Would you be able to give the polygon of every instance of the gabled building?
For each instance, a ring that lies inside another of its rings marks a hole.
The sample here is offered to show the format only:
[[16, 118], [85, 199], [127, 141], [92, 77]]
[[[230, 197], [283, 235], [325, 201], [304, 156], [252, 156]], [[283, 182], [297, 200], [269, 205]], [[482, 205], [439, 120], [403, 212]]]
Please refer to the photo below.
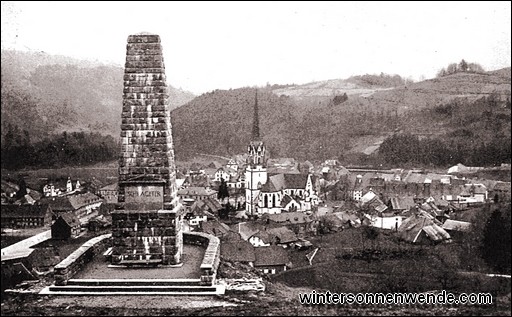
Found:
[[188, 220], [189, 225], [193, 226], [197, 226], [202, 222], [207, 222], [205, 221], [216, 219], [219, 211], [222, 207], [219, 202], [215, 199], [212, 198], [208, 198], [204, 200], [198, 200], [194, 202], [188, 211], [184, 218]]
[[277, 214], [283, 211], [299, 211], [304, 212], [311, 211], [312, 207], [318, 205], [319, 199], [314, 184], [314, 176], [310, 174], [277, 174], [269, 176], [268, 180], [261, 188], [258, 203], [258, 214]]
[[391, 197], [390, 200], [390, 206], [387, 206], [394, 212], [400, 213], [409, 210], [416, 205], [413, 199], [414, 198], [410, 196], [407, 196], [403, 197]]
[[242, 189], [245, 188], [245, 183], [246, 185], [245, 179], [245, 175], [242, 173], [235, 175], [230, 177], [229, 181], [227, 181], [227, 184], [228, 188]]
[[226, 167], [235, 171], [238, 172], [239, 166], [235, 159], [230, 159], [226, 165]]
[[59, 216], [55, 222], [51, 225], [51, 231], [52, 239], [57, 239], [64, 240], [79, 237], [81, 229], [81, 225], [79, 220], [77, 216], [73, 213], [67, 213]]
[[[231, 231], [230, 227], [224, 223], [216, 219], [213, 219], [215, 220], [205, 222], [201, 222], [200, 225], [201, 231], [205, 233], [210, 234], [222, 239], [226, 237], [232, 235], [230, 234], [235, 232]], [[240, 238], [238, 235], [238, 239], [232, 239], [235, 240], [240, 240]]]
[[452, 239], [450, 235], [446, 230], [442, 228], [442, 224], [432, 216], [425, 212], [421, 212], [415, 213], [408, 218], [402, 221], [402, 223], [398, 229], [399, 238], [412, 243], [423, 244], [435, 244]]
[[196, 201], [210, 199], [215, 199], [217, 195], [217, 191], [215, 191], [208, 187], [189, 187], [178, 190], [178, 196], [182, 204], [187, 212], [190, 208]]
[[255, 254], [254, 248], [249, 242], [242, 240], [237, 241], [221, 243], [220, 249], [220, 253], [221, 259], [225, 261], [243, 263], [248, 265], [253, 266], [256, 259]]
[[278, 226], [285, 226], [290, 229], [296, 234], [300, 235], [304, 234], [316, 232], [316, 221], [312, 215], [308, 215], [302, 212], [285, 212], [287, 213], [273, 214], [266, 214], [261, 217], [261, 221], [267, 225], [275, 227]]
[[271, 274], [275, 274], [286, 271], [288, 265], [290, 265], [290, 260], [286, 250], [279, 246], [269, 246], [271, 247], [257, 248], [254, 249], [255, 255], [256, 261], [255, 259], [254, 267], [258, 269], [264, 273]]
[[97, 190], [97, 195], [104, 199], [105, 203], [110, 204], [119, 202], [118, 201], [118, 183], [114, 183], [105, 186]]
[[89, 219], [93, 217], [98, 215], [99, 208], [103, 202], [103, 199], [91, 193], [87, 192], [88, 193], [58, 197], [50, 197], [46, 198], [46, 201], [50, 206], [55, 216], [55, 218], [62, 214], [69, 213], [74, 213], [82, 222], [86, 222]]
[[214, 176], [214, 180], [217, 182], [220, 182], [222, 178], [225, 182], [228, 182], [231, 178], [237, 176], [238, 174], [237, 170], [227, 167], [221, 167], [217, 169]]
[[52, 210], [48, 204], [27, 204], [23, 205], [1, 205], [1, 224], [2, 228], [29, 228], [40, 227], [51, 224], [52, 216]]
[[470, 231], [471, 227], [471, 223], [469, 222], [454, 220], [448, 219], [443, 223], [442, 228], [448, 232], [453, 239], [459, 240], [459, 241], [463, 239], [465, 234], [466, 234]]

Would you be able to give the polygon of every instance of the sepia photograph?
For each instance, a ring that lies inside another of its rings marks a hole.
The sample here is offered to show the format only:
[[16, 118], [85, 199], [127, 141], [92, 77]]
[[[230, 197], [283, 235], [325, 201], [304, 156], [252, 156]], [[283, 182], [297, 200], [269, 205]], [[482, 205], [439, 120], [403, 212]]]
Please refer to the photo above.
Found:
[[511, 316], [511, 2], [313, 1], [1, 1], [1, 316], [339, 316]]

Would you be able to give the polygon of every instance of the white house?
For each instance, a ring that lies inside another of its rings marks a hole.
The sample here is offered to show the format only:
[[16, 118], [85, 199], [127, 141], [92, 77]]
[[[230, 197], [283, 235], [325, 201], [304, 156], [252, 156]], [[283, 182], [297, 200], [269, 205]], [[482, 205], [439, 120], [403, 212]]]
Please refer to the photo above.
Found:
[[239, 171], [238, 170], [239, 167], [237, 163], [234, 159], [230, 159], [226, 166], [226, 167], [231, 169], [235, 171]]
[[225, 167], [220, 167], [215, 173], [214, 180], [220, 182], [222, 178], [225, 182], [229, 182], [230, 178], [237, 175], [238, 174], [237, 171], [231, 168]]

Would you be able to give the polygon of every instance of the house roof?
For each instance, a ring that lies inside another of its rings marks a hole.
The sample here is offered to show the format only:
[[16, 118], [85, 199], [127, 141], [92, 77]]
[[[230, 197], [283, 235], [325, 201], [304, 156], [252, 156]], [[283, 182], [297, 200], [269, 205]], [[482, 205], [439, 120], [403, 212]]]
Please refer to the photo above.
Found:
[[464, 172], [469, 170], [469, 168], [460, 163], [456, 165], [451, 167], [448, 169], [447, 173], [451, 174], [452, 173], [457, 173]]
[[462, 196], [471, 196], [469, 189], [465, 188], [463, 188], [462, 191], [460, 191], [459, 195]]
[[270, 159], [267, 161], [267, 165], [270, 166], [272, 165], [277, 166], [294, 166], [295, 164], [295, 159], [291, 158], [276, 158], [274, 159]]
[[215, 199], [210, 197], [209, 198], [202, 200], [198, 200], [193, 203], [191, 207], [191, 211], [196, 215], [206, 215], [209, 217], [214, 218], [216, 213], [222, 208], [221, 204]]
[[37, 201], [38, 200], [42, 198], [44, 196], [41, 193], [35, 190], [27, 188], [27, 194], [31, 196], [33, 199]]
[[280, 191], [284, 189], [305, 189], [308, 178], [308, 174], [295, 174], [286, 173], [288, 174], [281, 173], [277, 174], [269, 174], [268, 180], [262, 187], [261, 192], [275, 192]]
[[386, 210], [388, 207], [379, 199], [377, 195], [371, 191], [370, 191], [361, 197], [362, 206], [367, 206], [372, 209], [378, 212], [382, 212]]
[[376, 197], [377, 197], [375, 193], [373, 191], [369, 191], [361, 197], [361, 201], [363, 204], [368, 203]]
[[431, 240], [436, 242], [449, 239], [451, 238], [449, 234], [441, 227], [436, 224], [432, 224], [423, 227], [422, 230]]
[[503, 182], [499, 181], [501, 182], [496, 183], [494, 187], [494, 190], [497, 191], [511, 192], [511, 182]]
[[412, 173], [413, 172], [409, 173], [403, 181], [407, 183], [424, 183], [426, 179], [426, 174]]
[[210, 196], [216, 193], [217, 192], [207, 187], [189, 187], [182, 189], [178, 190], [178, 195], [191, 195], [206, 196]]
[[450, 235], [446, 232], [432, 216], [425, 213], [426, 212], [411, 215], [410, 217], [403, 220], [402, 223], [398, 229], [399, 235], [402, 239], [410, 242], [415, 243], [417, 242], [419, 237], [422, 232], [426, 234], [429, 239], [436, 242], [444, 240], [450, 239]]
[[380, 178], [384, 179], [385, 182], [390, 182], [395, 180], [395, 174], [387, 173], [380, 173], [378, 174]]
[[264, 229], [264, 225], [254, 222], [241, 222], [231, 227], [231, 230], [240, 234], [240, 235], [243, 240], [247, 240], [252, 236], [261, 230]]
[[290, 261], [287, 253], [285, 249], [280, 246], [270, 246], [268, 247], [260, 247], [254, 249], [256, 259], [254, 265], [255, 267], [268, 266], [280, 266], [288, 264]]
[[310, 161], [306, 160], [307, 161], [303, 162], [303, 165], [308, 167], [309, 168], [313, 168], [314, 166]]
[[265, 214], [261, 217], [262, 221], [267, 219], [273, 222], [279, 223], [282, 224], [298, 224], [309, 223], [313, 221], [313, 217], [302, 212], [282, 212], [284, 213], [274, 214]]
[[181, 188], [184, 184], [186, 180], [186, 178], [176, 178], [176, 186], [177, 188]]
[[407, 210], [415, 206], [415, 203], [413, 198], [409, 196], [404, 196], [406, 197], [394, 197], [390, 198], [391, 203], [394, 210]]
[[283, 207], [283, 208], [287, 206], [290, 202], [294, 201], [294, 199], [289, 195], [284, 195], [281, 201], [281, 207]]
[[443, 224], [442, 228], [446, 230], [457, 231], [468, 231], [470, 228], [472, 223], [468, 222], [455, 220], [447, 219]]
[[231, 175], [236, 175], [237, 173], [237, 171], [232, 168], [228, 167], [221, 167], [217, 169], [216, 173], [219, 172], [225, 172]]
[[71, 227], [76, 227], [81, 225], [81, 224], [78, 218], [74, 213], [71, 212], [69, 213], [62, 214], [58, 217], [60, 218], [68, 225]]
[[1, 191], [4, 192], [9, 193], [7, 194], [15, 193], [19, 190], [19, 186], [17, 184], [10, 182], [6, 181], [2, 179], [1, 182]]
[[239, 240], [241, 241], [221, 243], [220, 248], [220, 253], [223, 260], [234, 262], [253, 262], [256, 260], [254, 247], [248, 242], [243, 240]]
[[388, 209], [388, 208], [378, 197], [374, 197], [367, 205], [371, 208], [372, 208], [376, 211], [380, 213], [381, 213]]
[[330, 213], [325, 215], [324, 214], [321, 218], [321, 221], [328, 224], [331, 227], [342, 227], [345, 222], [341, 219], [343, 218], [336, 215], [334, 213]]
[[246, 213], [246, 210], [244, 209], [242, 209], [238, 211], [234, 217], [238, 219], [248, 219], [248, 217]]
[[257, 237], [263, 241], [265, 243], [270, 244], [274, 241], [275, 237], [270, 234], [265, 230], [261, 230], [257, 232], [251, 237]]
[[210, 162], [207, 167], [212, 168], [213, 168], [217, 169], [223, 166], [223, 164], [220, 164], [222, 163], [215, 161]]
[[481, 184], [467, 184], [466, 183], [465, 188], [470, 190], [469, 191], [474, 193], [475, 194], [485, 194], [487, 193], [487, 189], [485, 185]]
[[213, 220], [211, 221], [202, 222], [201, 224], [201, 228], [203, 232], [214, 235], [215, 236], [224, 235], [230, 232], [230, 227], [224, 223], [221, 222], [217, 220]]
[[100, 188], [99, 191], [109, 190], [112, 191], [117, 191], [118, 189], [118, 183], [113, 183], [111, 184], [110, 184]]
[[282, 226], [284, 227], [280, 227], [269, 229], [266, 230], [266, 231], [273, 241], [279, 241], [279, 243], [288, 243], [293, 242], [297, 240], [297, 237], [294, 232], [286, 227]]
[[345, 223], [349, 223], [353, 224], [360, 223], [360, 221], [359, 217], [355, 214], [342, 211], [343, 212], [337, 212], [333, 213], [334, 216], [340, 219], [343, 224]]
[[211, 212], [207, 209], [209, 209], [205, 203], [201, 200], [197, 200], [199, 201], [195, 201], [190, 208], [191, 211], [194, 216], [206, 216], [209, 218], [215, 218], [215, 215]]
[[35, 204], [33, 205], [29, 204], [24, 205], [1, 205], [1, 214], [2, 218], [7, 217], [44, 217], [49, 209], [49, 204]]
[[82, 194], [72, 195], [61, 197], [55, 197], [47, 200], [51, 207], [53, 211], [69, 211], [76, 210], [82, 207], [86, 206], [102, 201], [101, 198], [89, 192]]

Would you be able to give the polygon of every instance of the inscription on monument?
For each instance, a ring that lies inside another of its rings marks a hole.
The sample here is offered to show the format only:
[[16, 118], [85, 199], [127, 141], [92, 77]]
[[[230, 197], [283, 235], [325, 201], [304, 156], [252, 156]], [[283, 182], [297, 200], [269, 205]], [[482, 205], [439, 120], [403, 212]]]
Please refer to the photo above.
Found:
[[132, 210], [155, 210], [163, 208], [163, 186], [127, 186], [125, 189], [125, 208]]

